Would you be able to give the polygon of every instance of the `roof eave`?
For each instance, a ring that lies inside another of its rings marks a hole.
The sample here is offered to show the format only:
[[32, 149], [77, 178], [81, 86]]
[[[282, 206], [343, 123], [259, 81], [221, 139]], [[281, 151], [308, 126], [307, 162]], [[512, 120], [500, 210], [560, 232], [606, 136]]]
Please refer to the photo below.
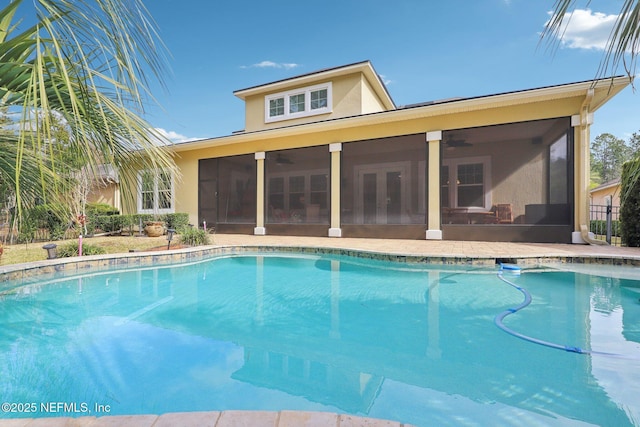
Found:
[[619, 77], [527, 90], [460, 100], [381, 112], [277, 128], [237, 134], [223, 137], [202, 140], [173, 146], [174, 151], [179, 152], [230, 144], [237, 144], [252, 141], [312, 133], [330, 130], [338, 130], [355, 126], [363, 126], [450, 114], [484, 110], [490, 108], [505, 107], [572, 97], [584, 97], [589, 89], [594, 88], [598, 96], [597, 105], [591, 107], [593, 112], [630, 83], [629, 78]]

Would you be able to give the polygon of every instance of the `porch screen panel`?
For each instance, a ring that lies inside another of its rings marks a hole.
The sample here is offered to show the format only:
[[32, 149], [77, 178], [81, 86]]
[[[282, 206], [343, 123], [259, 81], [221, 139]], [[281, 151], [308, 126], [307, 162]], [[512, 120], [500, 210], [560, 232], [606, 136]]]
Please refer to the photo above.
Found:
[[265, 167], [265, 208], [267, 224], [319, 224], [328, 225], [330, 214], [330, 154], [327, 145], [315, 147], [273, 151], [267, 153]]
[[442, 224], [460, 224], [487, 227], [498, 225], [571, 225], [573, 173], [570, 157], [571, 145], [570, 118], [560, 118], [447, 131], [443, 133], [442, 150], [441, 188]]
[[218, 223], [239, 224], [254, 224], [256, 221], [256, 163], [254, 154], [242, 155], [225, 157], [218, 159]]
[[405, 224], [426, 224], [426, 151], [427, 147], [424, 134], [416, 134], [375, 140], [371, 140], [342, 144], [341, 223], [346, 224], [362, 225]]
[[216, 220], [216, 210], [217, 202], [216, 198], [217, 184], [217, 159], [201, 159], [199, 162], [198, 176], [199, 174], [198, 185], [198, 217], [199, 227], [205, 221], [209, 224], [215, 224]]
[[549, 146], [549, 199], [550, 204], [567, 203], [568, 199], [568, 149], [568, 138], [566, 134], [561, 136]]
[[219, 158], [199, 160], [199, 178], [198, 187], [199, 221], [200, 225], [205, 221], [212, 226], [218, 223], [241, 224], [247, 223], [252, 224], [256, 222], [256, 167], [254, 155], [241, 155]]

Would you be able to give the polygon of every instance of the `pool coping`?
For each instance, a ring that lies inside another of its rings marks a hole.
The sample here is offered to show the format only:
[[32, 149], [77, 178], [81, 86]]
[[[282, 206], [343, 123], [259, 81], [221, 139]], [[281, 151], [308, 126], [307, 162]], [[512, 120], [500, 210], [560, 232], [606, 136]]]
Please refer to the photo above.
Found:
[[12, 281], [36, 281], [41, 275], [54, 274], [58, 277], [72, 276], [91, 270], [92, 273], [113, 268], [122, 269], [187, 263], [200, 261], [217, 256], [244, 253], [293, 253], [309, 255], [321, 255], [348, 256], [365, 259], [417, 264], [492, 266], [501, 262], [505, 262], [528, 266], [548, 264], [593, 264], [617, 266], [640, 266], [640, 256], [634, 257], [617, 254], [605, 255], [601, 254], [547, 255], [517, 255], [504, 257], [493, 255], [440, 255], [412, 254], [388, 251], [384, 252], [376, 250], [307, 245], [251, 244], [233, 244], [229, 245], [214, 245], [159, 251], [135, 252], [52, 259], [5, 266], [0, 269], [0, 284]]
[[52, 418], [18, 418], [6, 420], [0, 419], [0, 427], [55, 427], [59, 426], [76, 427], [170, 427], [178, 425], [182, 427], [233, 427], [240, 426], [263, 427], [292, 427], [296, 426], [323, 427], [327, 426], [344, 427], [414, 427], [409, 424], [393, 421], [326, 412], [294, 411], [240, 411], [231, 410], [227, 411], [191, 412], [168, 413], [160, 415], [126, 415], [97, 417], [93, 416], [86, 416], [75, 418], [66, 417]]

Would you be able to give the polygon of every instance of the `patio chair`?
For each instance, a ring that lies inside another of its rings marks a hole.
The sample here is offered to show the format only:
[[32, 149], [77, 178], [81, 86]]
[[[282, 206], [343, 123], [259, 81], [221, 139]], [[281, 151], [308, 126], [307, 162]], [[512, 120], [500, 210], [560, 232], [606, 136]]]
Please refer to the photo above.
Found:
[[497, 219], [498, 224], [509, 224], [513, 223], [512, 204], [496, 204], [495, 208]]

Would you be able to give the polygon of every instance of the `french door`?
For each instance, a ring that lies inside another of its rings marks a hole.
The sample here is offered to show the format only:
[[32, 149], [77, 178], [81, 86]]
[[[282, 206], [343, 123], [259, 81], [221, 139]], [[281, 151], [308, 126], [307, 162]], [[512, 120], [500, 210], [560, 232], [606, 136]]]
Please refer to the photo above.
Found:
[[356, 218], [358, 224], [400, 224], [406, 222], [407, 216], [407, 201], [409, 182], [409, 162], [384, 163], [379, 166], [368, 165], [359, 167], [355, 170], [357, 182], [356, 207]]

